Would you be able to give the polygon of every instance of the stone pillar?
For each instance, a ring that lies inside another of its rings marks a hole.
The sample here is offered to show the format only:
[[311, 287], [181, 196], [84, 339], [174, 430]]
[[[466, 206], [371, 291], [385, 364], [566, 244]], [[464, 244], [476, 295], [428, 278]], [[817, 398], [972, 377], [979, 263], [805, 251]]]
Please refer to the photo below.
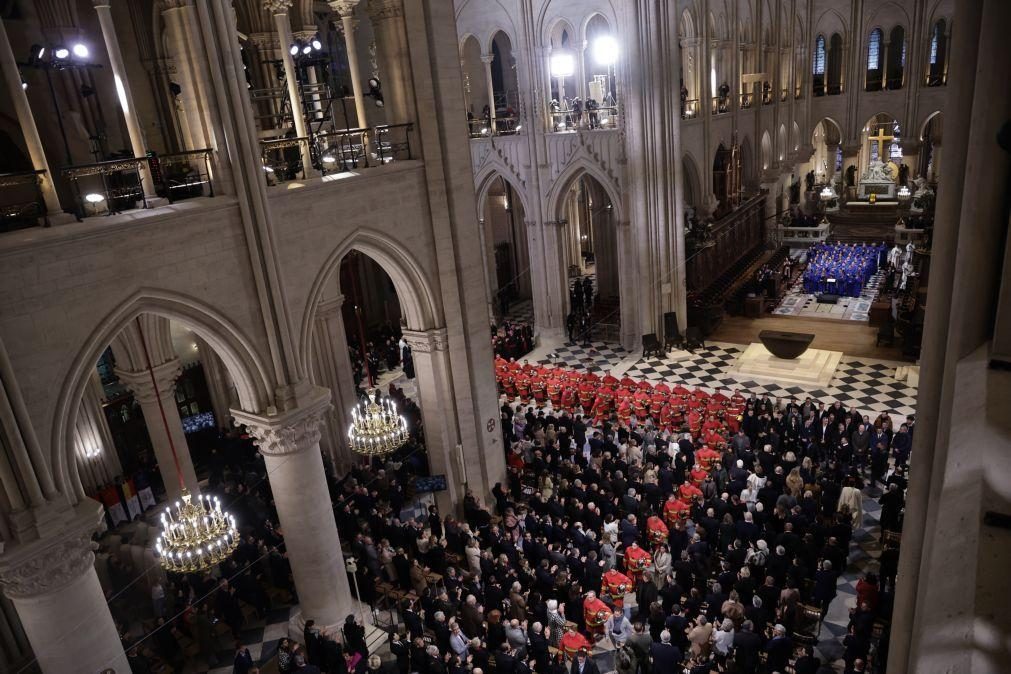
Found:
[[[144, 157], [147, 149], [127, 75], [125, 66], [116, 35], [111, 9], [111, 0], [93, 0], [97, 12], [113, 75], [114, 82], [121, 109], [125, 120], [132, 150], [135, 157]], [[148, 200], [156, 195], [154, 185], [150, 171], [146, 167], [141, 172], [142, 187]]]
[[568, 287], [568, 271], [564, 263], [565, 258], [564, 251], [565, 244], [564, 237], [568, 223], [564, 219], [555, 221], [545, 221], [540, 229], [542, 235], [543, 253], [545, 268], [545, 285], [547, 302], [546, 311], [546, 323], [540, 326], [544, 330], [553, 330], [556, 336], [561, 336], [565, 328], [565, 323], [569, 308]]
[[321, 447], [331, 459], [334, 469], [339, 471], [352, 465], [356, 459], [347, 444], [347, 430], [350, 424], [349, 411], [357, 402], [353, 369], [349, 354], [345, 329], [341, 308], [345, 299], [342, 294], [322, 301], [317, 308], [314, 326], [312, 350], [312, 370], [316, 384], [331, 391], [333, 405], [324, 417], [326, 423], [322, 430]]
[[[279, 50], [284, 70], [294, 128], [298, 137], [308, 139], [308, 130], [306, 124], [300, 90], [292, 56], [289, 49], [294, 40], [292, 34], [288, 12], [293, 0], [263, 0], [264, 8], [272, 14], [279, 42]], [[307, 141], [299, 146], [304, 174], [307, 178], [315, 174]]]
[[145, 369], [133, 371], [116, 369], [116, 373], [123, 384], [133, 392], [140, 405], [169, 501], [177, 499], [180, 493], [180, 472], [183, 485], [193, 494], [199, 494], [199, 487], [175, 398], [175, 382], [181, 371], [180, 361], [176, 358], [155, 366], [149, 372]]
[[203, 370], [211, 400], [212, 409], [218, 429], [225, 430], [231, 429], [232, 425], [230, 408], [237, 405], [238, 401], [235, 393], [233, 384], [226, 368], [217, 353], [199, 335], [195, 335], [199, 357]]
[[[859, 143], [847, 143], [842, 145], [843, 158], [842, 171], [842, 178], [844, 187], [846, 191], [847, 198], [855, 198], [861, 175], [861, 170], [859, 164], [859, 157], [861, 146]], [[847, 187], [846, 177], [850, 166], [855, 166], [856, 170], [854, 177], [854, 187], [851, 189]]]
[[362, 128], [368, 127], [364, 98], [364, 94], [361, 81], [361, 73], [358, 61], [358, 50], [355, 37], [356, 21], [353, 16], [355, 7], [359, 4], [359, 0], [330, 0], [329, 7], [340, 16], [344, 37], [357, 119], [357, 127]]
[[315, 620], [318, 626], [339, 626], [354, 608], [325, 475], [325, 470], [319, 445], [321, 425], [329, 408], [329, 392], [315, 386], [309, 400], [295, 409], [269, 416], [262, 416], [234, 410], [235, 421], [246, 426], [264, 457], [266, 469], [284, 537], [284, 541], [300, 603], [301, 614], [297, 622], [301, 626], [307, 620]]
[[35, 171], [46, 171], [40, 180], [40, 186], [46, 211], [52, 216], [59, 216], [62, 212], [50, 169], [46, 158], [39, 133], [33, 117], [25, 90], [21, 85], [21, 75], [6, 30], [4, 22], [0, 18], [0, 68], [8, 88], [8, 94], [15, 110], [33, 166]]
[[424, 421], [426, 445], [431, 473], [435, 475], [446, 475], [448, 490], [435, 494], [441, 512], [455, 512], [457, 504], [462, 503], [466, 488], [473, 487], [477, 493], [485, 493], [480, 487], [484, 481], [480, 476], [486, 459], [474, 448], [464, 452], [462, 460], [457, 446], [459, 442], [449, 363], [449, 345], [445, 328], [426, 331], [403, 330], [403, 337], [410, 347], [414, 361], [420, 405]]
[[414, 121], [414, 94], [404, 20], [403, 0], [369, 0], [368, 8], [378, 52], [379, 67], [383, 77], [383, 88], [387, 123], [392, 124], [406, 123]]
[[908, 184], [912, 187], [912, 179], [916, 176], [919, 164], [919, 157], [921, 146], [920, 142], [916, 139], [901, 139], [902, 156], [902, 162], [908, 166], [909, 172]]
[[110, 671], [126, 673], [131, 671], [95, 569], [91, 537], [102, 523], [103, 509], [97, 502], [86, 498], [78, 507], [75, 515], [62, 530], [51, 536], [8, 549], [0, 558], [0, 586], [15, 608], [35, 654], [39, 667], [44, 674], [63, 674], [67, 672], [99, 672]]
[[485, 73], [485, 77], [487, 88], [487, 95], [490, 114], [490, 126], [489, 131], [494, 134], [496, 122], [496, 106], [495, 104], [491, 65], [495, 56], [491, 53], [481, 54], [481, 60], [484, 65]]
[[838, 144], [826, 144], [826, 152], [827, 156], [825, 157], [826, 167], [826, 173], [827, 179], [831, 182], [835, 175], [836, 167], [836, 162], [839, 146]]
[[212, 135], [206, 121], [204, 113], [209, 101], [205, 98], [201, 89], [202, 76], [199, 70], [196, 52], [200, 50], [201, 40], [199, 34], [192, 31], [196, 21], [192, 0], [162, 0], [162, 16], [165, 28], [165, 39], [168, 51], [173, 56], [177, 70], [176, 74], [181, 88], [180, 101], [182, 109], [181, 123], [185, 148], [191, 150], [211, 147]]
[[76, 461], [81, 482], [86, 492], [94, 493], [102, 486], [111, 482], [123, 472], [102, 405], [102, 388], [97, 372], [93, 372], [85, 389], [76, 419], [74, 440]]

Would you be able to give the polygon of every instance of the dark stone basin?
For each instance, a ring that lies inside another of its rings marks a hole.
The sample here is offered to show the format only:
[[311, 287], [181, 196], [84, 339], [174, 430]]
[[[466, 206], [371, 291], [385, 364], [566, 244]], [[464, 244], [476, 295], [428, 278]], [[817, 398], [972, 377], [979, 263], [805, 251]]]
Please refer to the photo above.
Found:
[[815, 334], [774, 331], [764, 330], [759, 333], [759, 338], [764, 346], [775, 356], [782, 359], [791, 360], [800, 357], [809, 347], [815, 337]]

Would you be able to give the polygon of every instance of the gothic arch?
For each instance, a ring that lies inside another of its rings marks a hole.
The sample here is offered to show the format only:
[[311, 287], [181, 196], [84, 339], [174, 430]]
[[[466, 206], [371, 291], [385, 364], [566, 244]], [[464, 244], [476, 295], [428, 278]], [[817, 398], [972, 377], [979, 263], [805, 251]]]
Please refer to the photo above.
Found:
[[408, 249], [384, 233], [369, 229], [360, 228], [343, 240], [328, 257], [312, 285], [307, 299], [299, 334], [299, 348], [300, 360], [306, 372], [310, 371], [310, 359], [313, 328], [317, 307], [324, 296], [326, 287], [338, 270], [340, 263], [351, 250], [356, 250], [367, 255], [380, 265], [393, 281], [409, 329], [423, 331], [439, 327], [441, 314], [436, 293], [427, 281], [425, 271]]
[[926, 115], [918, 126], [918, 130], [917, 139], [921, 141], [924, 140], [924, 135], [927, 125], [934, 119], [939, 117], [943, 123], [943, 110], [936, 110]]
[[906, 10], [896, 3], [891, 1], [871, 6], [874, 8], [865, 21], [863, 35], [869, 35], [871, 31], [877, 28], [881, 29], [884, 35], [888, 34], [892, 27], [896, 25], [909, 26], [911, 22], [910, 18]]
[[704, 197], [702, 190], [701, 180], [696, 161], [692, 156], [690, 152], [685, 152], [682, 158], [682, 166], [684, 199], [685, 203], [693, 206], [697, 208], [702, 204]]
[[825, 123], [826, 129], [828, 129], [829, 123], [835, 130], [834, 136], [828, 137], [830, 143], [836, 145], [841, 143], [842, 134], [841, 133], [841, 126], [833, 119], [829, 117], [824, 117], [813, 125], [810, 138], [812, 145], [814, 142], [814, 135], [819, 125]]
[[195, 298], [160, 289], [141, 289], [119, 305], [98, 323], [97, 327], [85, 341], [75, 357], [61, 387], [54, 413], [50, 459], [56, 486], [74, 502], [84, 497], [83, 490], [77, 477], [74, 456], [74, 435], [77, 415], [85, 387], [102, 353], [130, 321], [145, 313], [158, 315], [183, 324], [209, 344], [221, 359], [235, 384], [241, 409], [252, 412], [261, 412], [273, 402], [273, 383], [270, 359], [258, 353], [251, 339], [215, 309]]
[[510, 32], [500, 27], [492, 28], [483, 42], [484, 53], [492, 53], [493, 49], [493, 44], [500, 33], [508, 40], [511, 52], [514, 50], [515, 40]]
[[519, 198], [524, 213], [527, 214], [531, 212], [528, 208], [528, 201], [525, 192], [518, 187], [518, 181], [513, 177], [494, 165], [483, 170], [478, 176], [475, 181], [477, 198], [477, 212], [481, 218], [487, 204], [488, 191], [490, 187], [499, 177], [510, 186], [514, 194]]
[[595, 18], [601, 19], [613, 34], [616, 28], [614, 19], [600, 10], [593, 10], [581, 21], [579, 29], [580, 40], [586, 43], [589, 39], [588, 30], [591, 23]]
[[564, 219], [564, 197], [575, 180], [585, 173], [591, 176], [602, 186], [611, 202], [615, 215], [615, 222], [624, 222], [624, 207], [620, 197], [620, 192], [606, 174], [586, 161], [578, 161], [569, 165], [554, 182], [549, 192], [546, 202], [548, 206], [547, 215], [556, 220]]
[[791, 151], [795, 152], [799, 150], [800, 144], [800, 125], [795, 121], [793, 121], [790, 137], [790, 145]]
[[777, 135], [776, 152], [779, 161], [784, 161], [788, 151], [786, 125], [781, 123], [778, 130]]
[[761, 166], [762, 170], [767, 170], [772, 166], [773, 156], [773, 151], [772, 142], [768, 131], [764, 131], [761, 140]]
[[744, 136], [741, 142], [741, 155], [742, 181], [745, 187], [749, 189], [757, 182], [756, 175], [755, 158], [751, 140], [749, 136]]
[[697, 22], [690, 6], [681, 13], [679, 24], [679, 38], [699, 38], [697, 26]]

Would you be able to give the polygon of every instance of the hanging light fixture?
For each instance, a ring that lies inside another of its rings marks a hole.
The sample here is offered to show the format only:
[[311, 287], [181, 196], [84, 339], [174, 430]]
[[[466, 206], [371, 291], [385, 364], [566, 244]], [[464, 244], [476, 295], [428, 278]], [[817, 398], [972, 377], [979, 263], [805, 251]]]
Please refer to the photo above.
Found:
[[[155, 547], [162, 566], [165, 570], [180, 573], [193, 573], [205, 571], [224, 560], [236, 549], [239, 537], [234, 517], [222, 509], [218, 497], [198, 496], [195, 504], [183, 481], [181, 469], [161, 398], [156, 392], [156, 399], [172, 454], [181, 491], [181, 501], [176, 501], [174, 514], [170, 505], [161, 516], [162, 533], [156, 540]], [[146, 365], [153, 388], [157, 393], [157, 386], [142, 326], [138, 315], [137, 325]]]
[[395, 402], [388, 398], [382, 400], [368, 364], [361, 296], [358, 284], [357, 254], [353, 259], [356, 267], [351, 275], [355, 303], [354, 307], [359, 329], [359, 342], [363, 366], [368, 378], [368, 387], [366, 395], [351, 411], [352, 420], [348, 430], [348, 440], [351, 450], [367, 457], [389, 454], [406, 444], [409, 437], [406, 419], [398, 412]]
[[351, 411], [352, 420], [348, 432], [349, 445], [353, 452], [368, 456], [383, 455], [394, 452], [405, 444], [409, 436], [406, 420], [400, 415], [394, 402], [390, 399], [381, 399], [377, 390], [370, 389], [366, 396]]

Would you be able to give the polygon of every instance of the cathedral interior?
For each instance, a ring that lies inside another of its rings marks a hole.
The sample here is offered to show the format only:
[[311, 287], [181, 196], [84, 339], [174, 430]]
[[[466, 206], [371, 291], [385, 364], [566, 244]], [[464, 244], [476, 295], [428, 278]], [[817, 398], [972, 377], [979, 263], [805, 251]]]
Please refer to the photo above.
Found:
[[0, 619], [0, 671], [25, 673], [654, 674], [870, 674], [1008, 672], [1011, 667], [1011, 231], [1011, 2], [995, 0], [0, 0]]

